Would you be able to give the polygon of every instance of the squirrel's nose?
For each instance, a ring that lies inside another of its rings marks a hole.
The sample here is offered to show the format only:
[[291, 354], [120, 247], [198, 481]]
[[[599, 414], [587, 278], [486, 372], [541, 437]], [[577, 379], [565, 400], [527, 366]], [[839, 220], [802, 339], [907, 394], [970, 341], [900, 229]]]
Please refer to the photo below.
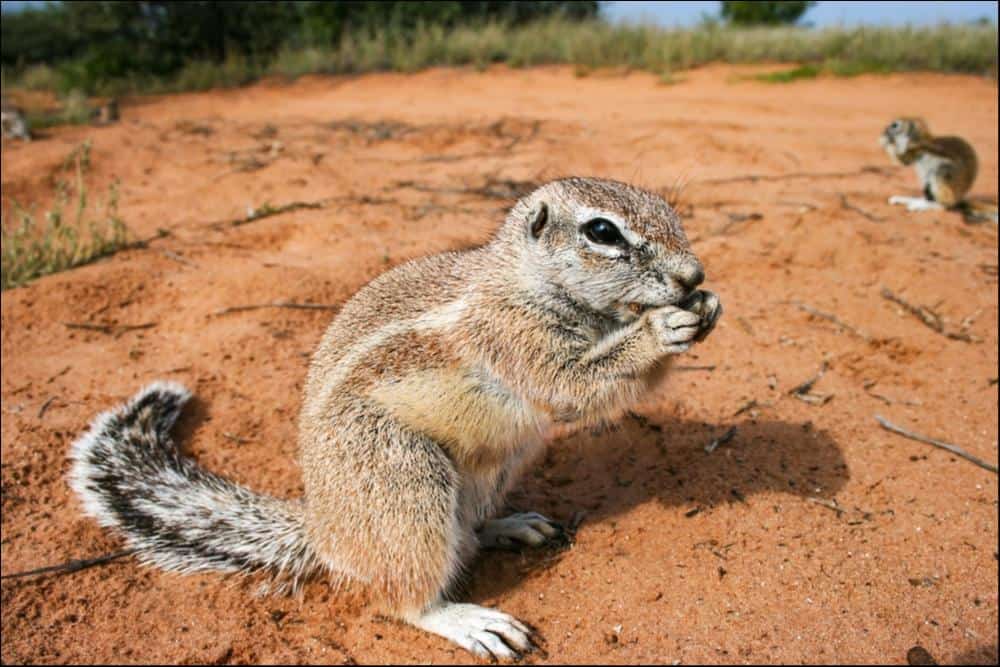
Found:
[[692, 260], [684, 263], [677, 268], [672, 274], [674, 278], [689, 290], [693, 290], [705, 280], [705, 274], [702, 265], [696, 260]]

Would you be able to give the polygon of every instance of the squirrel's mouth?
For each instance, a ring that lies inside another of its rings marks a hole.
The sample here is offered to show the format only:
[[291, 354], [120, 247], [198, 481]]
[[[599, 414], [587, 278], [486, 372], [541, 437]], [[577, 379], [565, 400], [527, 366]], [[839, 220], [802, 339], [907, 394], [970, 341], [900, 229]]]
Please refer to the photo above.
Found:
[[[623, 310], [628, 312], [632, 317], [638, 318], [646, 312], [653, 309], [666, 305], [670, 305], [669, 302], [665, 303], [655, 304], [636, 302], [623, 302], [618, 302], [618, 307]], [[698, 290], [693, 290], [684, 296], [684, 298], [674, 304], [678, 307], [687, 310], [689, 305], [693, 305], [698, 298]]]

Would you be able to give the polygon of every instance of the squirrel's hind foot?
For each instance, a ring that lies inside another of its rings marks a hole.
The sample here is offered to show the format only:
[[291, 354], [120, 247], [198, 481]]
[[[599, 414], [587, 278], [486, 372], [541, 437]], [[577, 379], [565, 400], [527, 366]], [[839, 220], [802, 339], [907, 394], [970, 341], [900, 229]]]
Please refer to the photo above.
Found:
[[565, 530], [561, 525], [535, 512], [514, 514], [500, 519], [487, 520], [477, 533], [480, 545], [487, 549], [517, 550], [524, 545], [538, 547], [550, 543], [562, 543], [566, 538]]
[[481, 658], [496, 660], [519, 660], [522, 654], [532, 651], [535, 647], [530, 638], [531, 629], [513, 617], [497, 610], [466, 603], [441, 603], [423, 613], [417, 618], [410, 621], [414, 626], [451, 640]]
[[893, 195], [888, 200], [889, 205], [904, 205], [910, 211], [944, 210], [944, 208], [940, 203], [922, 198], [918, 197], [911, 197], [899, 195]]

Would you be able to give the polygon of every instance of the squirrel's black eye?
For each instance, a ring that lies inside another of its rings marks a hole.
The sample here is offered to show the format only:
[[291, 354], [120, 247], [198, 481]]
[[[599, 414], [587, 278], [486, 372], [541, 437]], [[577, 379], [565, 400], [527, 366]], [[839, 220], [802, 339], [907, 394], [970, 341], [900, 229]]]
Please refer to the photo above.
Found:
[[596, 243], [607, 245], [613, 245], [624, 244], [625, 240], [616, 226], [608, 220], [603, 218], [595, 218], [586, 223], [583, 230], [588, 239]]

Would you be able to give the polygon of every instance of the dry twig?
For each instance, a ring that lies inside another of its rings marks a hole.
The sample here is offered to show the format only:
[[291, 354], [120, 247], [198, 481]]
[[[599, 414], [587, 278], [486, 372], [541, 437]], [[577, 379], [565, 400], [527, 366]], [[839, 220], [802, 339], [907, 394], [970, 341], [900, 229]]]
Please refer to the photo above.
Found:
[[0, 579], [11, 579], [46, 574], [65, 574], [79, 571], [110, 562], [137, 553], [138, 549], [128, 549], [88, 559], [74, 559], [58, 565], [42, 567], [26, 571], [2, 575]]
[[828, 368], [828, 363], [824, 360], [818, 373], [814, 376], [789, 390], [788, 394], [793, 396], [798, 399], [814, 405], [822, 405], [832, 399], [832, 394], [817, 394], [811, 393], [811, 389], [820, 378], [822, 378]]
[[130, 325], [103, 324], [89, 323], [63, 323], [67, 328], [94, 331], [112, 335], [116, 338], [130, 331], [149, 329], [157, 325], [156, 321], [142, 324]]
[[882, 167], [866, 166], [859, 170], [846, 172], [791, 172], [777, 175], [757, 174], [701, 180], [697, 183], [708, 184], [724, 184], [742, 182], [775, 181], [807, 178], [844, 178], [865, 175], [870, 173], [883, 174], [891, 173], [890, 169]]
[[52, 383], [56, 379], [64, 375], [72, 368], [69, 364], [61, 370], [47, 379], [45, 383]]
[[51, 396], [43, 403], [38, 412], [37, 417], [38, 419], [42, 419], [45, 413], [51, 405], [56, 399], [56, 396]]
[[846, 512], [844, 509], [835, 503], [821, 498], [811, 496], [806, 498], [806, 500], [813, 503], [835, 511], [839, 516]]
[[439, 187], [408, 180], [395, 182], [394, 188], [408, 188], [420, 192], [440, 194], [471, 195], [492, 199], [509, 200], [516, 199], [523, 196], [538, 187], [538, 183], [531, 181], [523, 181], [512, 179], [501, 179], [491, 175], [486, 177], [482, 185], [475, 187], [468, 186], [460, 187]]
[[881, 427], [904, 437], [937, 447], [946, 450], [979, 466], [996, 474], [998, 470], [997, 466], [989, 463], [967, 452], [963, 449], [955, 445], [915, 433], [906, 430], [890, 422], [876, 413], [875, 418]]
[[717, 438], [714, 439], [705, 446], [704, 449], [706, 453], [712, 453], [720, 445], [730, 442], [735, 436], [737, 432], [737, 426], [731, 426], [727, 431]]
[[801, 302], [794, 301], [790, 303], [794, 303], [799, 309], [807, 313], [834, 323], [842, 329], [867, 342], [872, 342], [872, 337], [859, 329], [843, 321], [836, 316], [832, 314], [821, 311]]
[[839, 194], [842, 209], [843, 208], [855, 212], [872, 222], [881, 223], [885, 221], [885, 218], [874, 215], [855, 205], [851, 204], [848, 200], [846, 195], [842, 193]]
[[[771, 407], [771, 402], [761, 403], [756, 400], [758, 399], [751, 399], [746, 402], [733, 413], [733, 417], [738, 416], [746, 412], [754, 410], [757, 408], [762, 408]], [[751, 417], [756, 417], [752, 412]]]
[[925, 306], [919, 306], [912, 304], [883, 286], [880, 293], [882, 297], [900, 306], [907, 312], [918, 319], [927, 326], [938, 333], [948, 338], [965, 342], [978, 342], [979, 339], [973, 336], [966, 331], [946, 331], [943, 320], [940, 315], [930, 308]]
[[232, 313], [249, 311], [270, 308], [305, 309], [303, 310], [339, 310], [340, 306], [331, 304], [296, 303], [292, 302], [274, 302], [262, 304], [253, 304], [223, 308], [213, 313], [213, 315], [218, 316]]
[[231, 226], [238, 226], [266, 218], [302, 209], [318, 209], [323, 208], [326, 202], [325, 200], [308, 202], [302, 201], [297, 201], [275, 207], [268, 204], [264, 204], [258, 209], [249, 209], [246, 217], [230, 221]]

